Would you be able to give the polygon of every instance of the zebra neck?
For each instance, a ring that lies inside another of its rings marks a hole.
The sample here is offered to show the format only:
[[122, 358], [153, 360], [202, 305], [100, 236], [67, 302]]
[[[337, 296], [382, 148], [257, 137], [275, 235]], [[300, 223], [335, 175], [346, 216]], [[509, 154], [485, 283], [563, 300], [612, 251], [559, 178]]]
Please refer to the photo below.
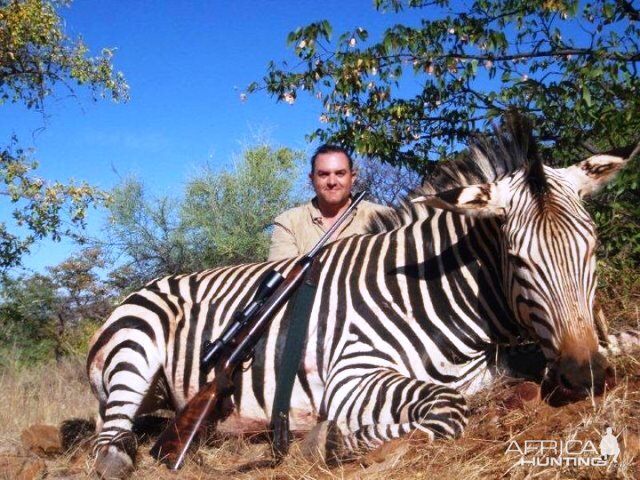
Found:
[[481, 219], [465, 217], [451, 212], [435, 211], [431, 216], [407, 228], [406, 239], [397, 239], [406, 245], [406, 261], [404, 268], [409, 276], [419, 279], [421, 295], [424, 303], [433, 310], [428, 316], [437, 318], [458, 331], [461, 336], [469, 338], [470, 345], [484, 348], [484, 343], [508, 342], [522, 335], [521, 328], [517, 325], [504, 292], [501, 249], [503, 243], [499, 226], [494, 219]]

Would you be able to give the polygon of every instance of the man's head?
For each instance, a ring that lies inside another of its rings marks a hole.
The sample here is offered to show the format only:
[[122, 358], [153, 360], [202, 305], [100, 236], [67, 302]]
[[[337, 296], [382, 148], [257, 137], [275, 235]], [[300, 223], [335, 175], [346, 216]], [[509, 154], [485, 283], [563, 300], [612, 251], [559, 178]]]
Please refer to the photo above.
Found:
[[353, 167], [353, 162], [347, 151], [341, 147], [333, 145], [323, 145], [316, 150], [311, 160], [311, 172], [309, 175], [316, 193], [321, 211], [323, 208], [338, 209], [348, 203], [354, 181], [356, 177], [356, 173]]

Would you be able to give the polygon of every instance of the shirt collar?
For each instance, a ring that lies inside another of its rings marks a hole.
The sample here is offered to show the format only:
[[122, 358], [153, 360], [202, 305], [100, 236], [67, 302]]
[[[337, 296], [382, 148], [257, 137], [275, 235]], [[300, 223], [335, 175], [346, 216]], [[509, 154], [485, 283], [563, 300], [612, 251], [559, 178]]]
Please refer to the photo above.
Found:
[[[308, 205], [310, 214], [312, 219], [312, 222], [322, 226], [322, 222], [323, 216], [319, 209], [317, 196], [315, 196]], [[356, 214], [358, 206], [352, 211], [352, 216]], [[350, 195], [351, 201], [353, 201], [353, 195]]]

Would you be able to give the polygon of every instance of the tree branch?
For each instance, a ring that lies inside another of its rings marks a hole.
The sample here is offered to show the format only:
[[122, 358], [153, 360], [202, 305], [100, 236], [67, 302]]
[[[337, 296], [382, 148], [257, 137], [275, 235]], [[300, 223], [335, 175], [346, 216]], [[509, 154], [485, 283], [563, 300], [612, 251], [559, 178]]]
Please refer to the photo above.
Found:
[[624, 0], [617, 0], [617, 4], [620, 8], [626, 15], [630, 19], [636, 21], [640, 21], [640, 12], [632, 6], [631, 2]]

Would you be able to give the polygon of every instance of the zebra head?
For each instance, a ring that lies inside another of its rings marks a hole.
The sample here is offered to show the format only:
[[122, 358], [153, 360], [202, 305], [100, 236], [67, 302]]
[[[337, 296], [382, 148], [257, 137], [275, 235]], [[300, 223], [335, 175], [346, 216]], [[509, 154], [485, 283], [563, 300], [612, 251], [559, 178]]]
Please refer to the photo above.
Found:
[[467, 216], [493, 218], [499, 232], [504, 294], [518, 324], [540, 344], [547, 360], [547, 374], [543, 384], [562, 402], [579, 399], [592, 392], [598, 396], [612, 377], [612, 370], [604, 356], [598, 352], [598, 339], [593, 317], [593, 303], [596, 285], [596, 253], [597, 238], [594, 223], [581, 202], [612, 179], [626, 162], [624, 156], [611, 154], [596, 155], [567, 168], [553, 168], [543, 165], [532, 138], [512, 132], [506, 138], [498, 132], [498, 140], [476, 144], [474, 151], [475, 157], [493, 155], [493, 164], [501, 160], [495, 156], [526, 155], [523, 165], [493, 182], [455, 188], [433, 195], [422, 196], [413, 200], [435, 208], [451, 211]]

